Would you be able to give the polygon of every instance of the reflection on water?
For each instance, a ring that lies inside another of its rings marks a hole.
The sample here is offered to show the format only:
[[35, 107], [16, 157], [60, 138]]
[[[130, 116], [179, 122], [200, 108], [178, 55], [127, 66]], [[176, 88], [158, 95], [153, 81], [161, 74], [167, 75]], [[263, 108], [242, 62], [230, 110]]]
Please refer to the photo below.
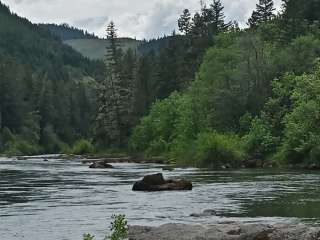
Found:
[[[45, 239], [54, 240], [80, 240], [83, 233], [90, 232], [96, 235], [101, 240], [107, 231], [111, 215], [115, 213], [126, 214], [130, 224], [157, 225], [170, 222], [199, 223], [234, 220], [256, 222], [290, 222], [305, 221], [309, 223], [317, 223], [320, 219], [320, 174], [313, 172], [297, 172], [262, 170], [216, 171], [193, 169], [177, 169], [172, 172], [165, 172], [165, 177], [184, 177], [194, 182], [194, 190], [189, 192], [167, 192], [145, 193], [131, 191], [132, 184], [143, 176], [150, 173], [162, 172], [162, 165], [115, 164], [116, 169], [100, 170], [93, 170], [76, 161], [51, 160], [47, 162], [37, 159], [22, 161], [7, 159], [0, 159], [0, 233], [1, 239], [10, 240], [41, 240]], [[190, 213], [198, 213], [206, 209], [215, 209], [219, 216], [201, 218], [190, 217]]]

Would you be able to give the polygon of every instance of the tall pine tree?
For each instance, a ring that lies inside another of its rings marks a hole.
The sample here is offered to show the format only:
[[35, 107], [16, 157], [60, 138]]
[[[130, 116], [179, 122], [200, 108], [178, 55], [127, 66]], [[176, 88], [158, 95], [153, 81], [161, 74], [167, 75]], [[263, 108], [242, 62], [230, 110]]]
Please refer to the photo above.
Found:
[[222, 5], [221, 0], [213, 0], [213, 2], [210, 6], [210, 9], [212, 13], [210, 26], [213, 32], [213, 33], [217, 33], [225, 31], [231, 26], [231, 22], [227, 23], [225, 21], [225, 16], [223, 10], [224, 10], [224, 6]]
[[105, 61], [106, 69], [106, 76], [99, 86], [99, 105], [97, 121], [96, 136], [96, 142], [103, 147], [110, 147], [119, 148], [125, 145], [127, 140], [130, 117], [132, 113], [133, 101], [133, 76], [128, 79], [124, 78], [129, 74], [123, 74], [122, 67], [122, 52], [119, 46], [115, 25], [112, 21], [107, 28], [107, 39], [109, 40], [109, 44], [106, 50], [107, 50]]
[[260, 3], [256, 4], [256, 10], [253, 11], [252, 15], [249, 19], [248, 21], [248, 25], [251, 27], [255, 27], [259, 24], [271, 20], [275, 17], [274, 11], [275, 11], [274, 5], [274, 1], [272, 0], [259, 0], [259, 2]]
[[190, 33], [192, 25], [191, 20], [191, 14], [189, 10], [187, 9], [185, 9], [183, 13], [180, 17], [178, 21], [178, 25], [180, 32], [185, 33], [183, 34], [188, 35]]

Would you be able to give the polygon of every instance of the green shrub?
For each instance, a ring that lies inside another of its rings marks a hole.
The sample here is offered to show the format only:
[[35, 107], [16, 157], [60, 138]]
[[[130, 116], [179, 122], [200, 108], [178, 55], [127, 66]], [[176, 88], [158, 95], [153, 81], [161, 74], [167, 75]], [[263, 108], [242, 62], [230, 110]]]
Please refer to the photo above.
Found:
[[110, 236], [105, 238], [105, 240], [109, 240], [107, 239], [114, 240], [123, 240], [127, 239], [128, 235], [128, 225], [125, 215], [113, 215], [112, 217], [113, 221], [111, 224], [111, 232], [112, 232]]
[[239, 166], [242, 159], [244, 159], [244, 154], [239, 137], [233, 134], [219, 134], [215, 132], [205, 132], [199, 134], [195, 142], [195, 153], [194, 157], [196, 161], [198, 166], [213, 167], [218, 167], [224, 164], [228, 163], [234, 166]]
[[263, 120], [259, 118], [256, 118], [252, 120], [250, 129], [248, 134], [243, 137], [245, 151], [251, 156], [257, 158], [262, 158], [276, 151], [276, 147], [278, 143], [278, 139], [272, 135], [272, 133], [270, 127]]
[[320, 145], [316, 146], [314, 146], [310, 151], [309, 156], [309, 160], [313, 163], [320, 163]]
[[49, 126], [48, 126], [44, 128], [42, 135], [42, 139], [41, 139], [45, 154], [46, 153], [59, 153], [68, 146], [66, 144], [60, 140], [58, 136], [54, 131], [53, 127]]
[[167, 146], [174, 138], [176, 134], [176, 127], [177, 123], [180, 118], [179, 107], [182, 99], [181, 95], [177, 93], [173, 93], [170, 97], [162, 101], [156, 102], [152, 107], [150, 113], [147, 117], [143, 118], [141, 122], [134, 130], [129, 142], [129, 149], [133, 152], [148, 152], [151, 154], [158, 153], [167, 150]]
[[11, 156], [28, 155], [33, 155], [41, 153], [42, 151], [41, 147], [36, 143], [34, 142], [30, 142], [24, 139], [22, 136], [18, 135], [13, 135], [10, 131], [9, 129], [5, 128], [2, 133], [1, 137], [2, 135], [1, 143], [2, 141], [1, 150], [4, 154]]
[[83, 240], [94, 240], [95, 237], [92, 235], [88, 234], [84, 234], [83, 236]]
[[[128, 238], [128, 224], [125, 215], [114, 215], [112, 216], [113, 222], [112, 220], [110, 231], [111, 229], [111, 235], [104, 238], [104, 240], [124, 240]], [[93, 235], [89, 234], [84, 234], [83, 236], [83, 240], [94, 240], [95, 237]]]
[[320, 63], [319, 61], [313, 73], [300, 76], [292, 76], [288, 80], [295, 82], [296, 84], [291, 94], [290, 100], [292, 101], [292, 110], [286, 114], [283, 121], [285, 126], [283, 133], [284, 133], [283, 141], [278, 154], [281, 160], [294, 164], [311, 161], [318, 162], [319, 160], [320, 132], [319, 124], [320, 116], [320, 101], [319, 97], [320, 93]]
[[74, 143], [74, 144], [71, 150], [71, 153], [74, 154], [80, 155], [85, 154], [89, 154], [94, 152], [94, 147], [90, 141], [83, 139], [81, 139]]
[[168, 153], [169, 149], [169, 145], [166, 141], [161, 138], [159, 139], [157, 139], [151, 142], [150, 143], [148, 147], [145, 152], [149, 156], [160, 156], [165, 154]]

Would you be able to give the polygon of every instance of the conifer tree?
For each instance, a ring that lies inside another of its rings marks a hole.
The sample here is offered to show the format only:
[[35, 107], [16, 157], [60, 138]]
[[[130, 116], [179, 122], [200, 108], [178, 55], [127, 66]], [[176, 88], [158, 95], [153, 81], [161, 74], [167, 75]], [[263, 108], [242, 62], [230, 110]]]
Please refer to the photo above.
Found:
[[192, 35], [195, 36], [203, 36], [205, 31], [206, 27], [204, 23], [202, 15], [198, 13], [195, 13], [195, 14], [192, 20], [193, 21], [192, 30]]
[[256, 4], [256, 10], [253, 11], [252, 15], [248, 21], [249, 26], [251, 27], [255, 27], [259, 24], [273, 19], [275, 17], [274, 10], [275, 12], [274, 4], [273, 0], [259, 0], [259, 2], [260, 3]]
[[225, 20], [225, 16], [223, 10], [224, 10], [224, 6], [222, 5], [221, 0], [213, 0], [213, 3], [210, 5], [212, 14], [211, 27], [215, 33], [220, 32], [226, 31], [231, 25], [231, 23], [226, 23]]
[[99, 87], [99, 105], [97, 121], [96, 138], [96, 142], [105, 147], [113, 147], [118, 148], [123, 146], [126, 142], [129, 126], [128, 122], [132, 113], [133, 99], [133, 77], [126, 78], [122, 71], [122, 53], [118, 42], [116, 30], [114, 23], [112, 21], [107, 28], [107, 39], [109, 40], [109, 44], [106, 50], [107, 50], [105, 61], [106, 69], [106, 76]]
[[191, 15], [189, 10], [187, 9], [185, 9], [183, 13], [180, 17], [178, 21], [179, 30], [186, 35], [190, 33], [192, 25], [191, 22]]

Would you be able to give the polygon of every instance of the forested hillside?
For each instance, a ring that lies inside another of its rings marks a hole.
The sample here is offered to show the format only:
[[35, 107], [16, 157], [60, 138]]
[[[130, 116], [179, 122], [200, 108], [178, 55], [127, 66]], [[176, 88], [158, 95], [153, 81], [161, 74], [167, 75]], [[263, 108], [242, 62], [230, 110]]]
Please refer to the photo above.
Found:
[[42, 152], [58, 152], [64, 147], [65, 143], [72, 144], [76, 139], [90, 136], [92, 122], [95, 116], [96, 108], [96, 99], [94, 91], [95, 79], [102, 79], [104, 68], [103, 64], [87, 60], [71, 48], [65, 45], [59, 40], [53, 37], [50, 32], [30, 22], [11, 13], [7, 7], [0, 3], [0, 126], [1, 132], [0, 143], [0, 151], [15, 154], [32, 154]]
[[[47, 30], [54, 36], [60, 39], [65, 44], [70, 46], [78, 52], [82, 54], [83, 56], [93, 60], [103, 60], [105, 57], [106, 49], [110, 42], [106, 39], [97, 37], [93, 34], [89, 33], [85, 30], [79, 29], [69, 25], [65, 23], [60, 25], [54, 24], [39, 24], [40, 27]], [[140, 44], [140, 41], [134, 39], [128, 38], [119, 38], [118, 40], [121, 47], [124, 52], [128, 49], [132, 49], [135, 52]]]
[[39, 24], [39, 26], [44, 27], [42, 28], [47, 29], [55, 36], [56, 36], [63, 41], [69, 40], [72, 39], [98, 39], [98, 37], [93, 34], [89, 33], [88, 32], [81, 29], [76, 28], [65, 23], [63, 24], [58, 25], [56, 24]]
[[[11, 13], [7, 7], [0, 5], [0, 85], [0, 106], [1, 152], [27, 154], [42, 152], [58, 152], [70, 148], [76, 142], [79, 152], [105, 151], [111, 148], [128, 150], [133, 154], [167, 157], [178, 162], [199, 166], [234, 167], [248, 164], [252, 166], [294, 164], [314, 164], [320, 167], [320, 133], [317, 126], [319, 111], [318, 89], [320, 46], [320, 18], [317, 12], [320, 8], [318, 1], [284, 0], [281, 13], [275, 13], [273, 0], [259, 0], [246, 29], [240, 29], [237, 23], [225, 21], [224, 8], [220, 0], [213, 0], [211, 4], [202, 6], [201, 11], [192, 15], [188, 9], [184, 10], [178, 20], [179, 32], [159, 39], [139, 42], [135, 47], [123, 48], [123, 41], [118, 38], [115, 25], [111, 22], [107, 30], [104, 62], [88, 60], [61, 41], [68, 36], [56, 36], [43, 26], [35, 25]], [[70, 27], [70, 32], [80, 33], [82, 41], [97, 41], [82, 31]]]
[[[104, 60], [106, 52], [106, 48], [108, 47], [110, 43], [108, 39], [102, 39], [98, 38], [94, 39], [78, 38], [80, 39], [71, 39], [63, 41], [66, 44], [70, 46], [84, 56], [90, 58], [88, 59], [97, 60]], [[119, 45], [124, 52], [130, 49], [135, 52], [140, 44], [140, 41], [134, 39], [126, 38], [118, 38]]]
[[[97, 125], [98, 114], [101, 103], [99, 104], [99, 92], [102, 88], [101, 84], [106, 80], [106, 70], [111, 66], [105, 66], [102, 61], [92, 61], [87, 59], [67, 45], [63, 44], [62, 40], [71, 35], [79, 33], [86, 38], [86, 32], [69, 27], [64, 27], [68, 34], [62, 30], [60, 37], [54, 34], [43, 25], [36, 25], [14, 14], [6, 6], [0, 4], [0, 32], [1, 76], [0, 113], [1, 145], [0, 152], [8, 154], [20, 154], [53, 153], [68, 150], [77, 140], [88, 139], [89, 141], [81, 141], [89, 150], [93, 149], [89, 142], [98, 143], [99, 129]], [[184, 89], [193, 78], [196, 68], [196, 64], [192, 64], [195, 55], [180, 55], [187, 47], [183, 36], [174, 35], [167, 38], [146, 42], [138, 48], [141, 53], [131, 48], [123, 48], [122, 41], [117, 38], [117, 70], [124, 85], [130, 84], [130, 90], [134, 96], [132, 102], [130, 116], [131, 122], [126, 131], [125, 144], [133, 126], [137, 123], [139, 118], [146, 114], [151, 104], [158, 99], [162, 99], [170, 95], [172, 91]], [[110, 144], [105, 144], [100, 147], [104, 149], [110, 148]], [[106, 49], [98, 51], [103, 55], [107, 53]], [[185, 61], [189, 61], [189, 65], [185, 65]], [[94, 41], [99, 39], [85, 39]]]
[[320, 45], [319, 4], [317, 0], [304, 1], [298, 0], [284, 1], [281, 13], [276, 15], [272, 0], [260, 0], [250, 19], [248, 20], [249, 28], [242, 30], [224, 21], [223, 6], [219, 0], [215, 0], [212, 5], [203, 7], [201, 11], [192, 17], [186, 9], [179, 20], [180, 30], [184, 32], [183, 40], [189, 44], [182, 54], [191, 53], [195, 48], [197, 53], [206, 50], [204, 57], [194, 80], [186, 90], [172, 93], [167, 99], [155, 103], [148, 114], [135, 129], [130, 141], [131, 150], [153, 156], [164, 156], [175, 159], [179, 162], [200, 166], [240, 166], [249, 162], [253, 165], [272, 165], [308, 163], [319, 164], [320, 154], [320, 135], [317, 125], [319, 114], [319, 67]]

